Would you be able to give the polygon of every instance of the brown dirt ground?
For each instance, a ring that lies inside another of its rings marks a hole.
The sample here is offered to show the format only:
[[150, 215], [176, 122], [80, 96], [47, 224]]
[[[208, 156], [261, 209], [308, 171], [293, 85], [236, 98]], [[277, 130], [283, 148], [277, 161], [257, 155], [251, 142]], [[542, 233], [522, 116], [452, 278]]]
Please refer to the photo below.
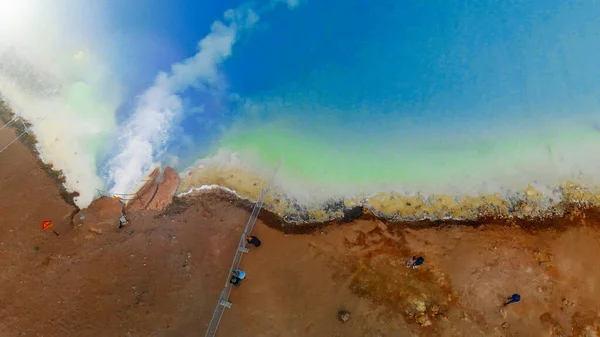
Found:
[[[258, 220], [254, 233], [264, 242], [260, 248], [251, 248], [241, 263], [248, 276], [231, 294], [232, 308], [225, 311], [218, 336], [600, 336], [600, 234], [597, 216], [582, 219], [562, 220], [563, 226], [533, 230], [500, 223], [490, 223], [477, 227], [459, 225], [416, 228], [400, 224], [387, 224], [378, 220], [360, 220], [345, 224], [336, 224], [305, 234], [286, 234]], [[203, 335], [224, 282], [240, 235], [249, 215], [248, 210], [215, 195], [206, 194], [195, 200], [180, 202], [164, 214], [141, 210], [126, 214], [131, 223], [121, 229], [93, 232], [85, 225], [73, 227], [69, 217], [76, 210], [63, 200], [55, 183], [24, 145], [17, 142], [0, 155], [0, 336], [182, 336]], [[414, 270], [404, 267], [405, 258], [420, 254], [427, 260], [421, 268]], [[522, 302], [502, 308], [503, 299], [516, 292], [522, 295]], [[41, 229], [41, 220], [52, 220], [60, 237]], [[6, 128], [0, 132], [0, 144], [6, 144], [14, 132]], [[351, 312], [350, 320], [344, 324], [336, 318], [339, 310]]]

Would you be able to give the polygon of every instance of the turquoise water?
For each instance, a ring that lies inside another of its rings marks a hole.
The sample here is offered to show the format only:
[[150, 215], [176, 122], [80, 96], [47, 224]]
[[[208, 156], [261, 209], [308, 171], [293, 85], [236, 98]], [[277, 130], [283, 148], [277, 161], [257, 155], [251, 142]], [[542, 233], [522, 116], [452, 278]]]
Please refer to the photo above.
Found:
[[[598, 91], [597, 68], [592, 64], [600, 49], [594, 44], [600, 38], [591, 19], [595, 10], [582, 4], [568, 5], [562, 2], [530, 2], [523, 4], [484, 2], [468, 5], [457, 2], [387, 2], [333, 1], [329, 2], [307, 2], [294, 11], [269, 18], [268, 27], [255, 32], [237, 48], [223, 68], [230, 81], [230, 90], [241, 96], [233, 108], [232, 121], [215, 147], [254, 156], [265, 165], [274, 166], [283, 153], [285, 177], [311, 181], [324, 188], [331, 185], [373, 191], [374, 187], [383, 190], [472, 193], [524, 188], [533, 183], [556, 184], [563, 179], [592, 178], [593, 170], [584, 149], [600, 143], [592, 124], [598, 119], [597, 101], [593, 93]], [[567, 154], [570, 164], [561, 160]]]
[[[548, 185], [569, 179], [577, 179], [582, 171], [586, 177], [594, 178], [594, 163], [599, 157], [590, 152], [585, 159], [575, 151], [591, 151], [600, 141], [600, 133], [591, 129], [574, 129], [553, 133], [536, 132], [509, 139], [495, 139], [447, 140], [441, 143], [439, 139], [430, 140], [424, 139], [419, 143], [404, 142], [398, 139], [380, 140], [376, 138], [358, 145], [352, 138], [356, 134], [349, 134], [349, 141], [339, 137], [317, 138], [280, 125], [270, 125], [254, 128], [246, 132], [239, 131], [223, 138], [222, 147], [233, 152], [248, 153], [266, 165], [274, 168], [283, 154], [284, 158], [283, 171], [291, 177], [304, 178], [324, 186], [346, 186], [346, 191], [352, 191], [352, 186], [374, 192], [371, 186], [378, 186], [382, 192], [410, 190], [414, 192], [445, 193], [453, 191], [461, 193], [498, 192], [503, 186], [515, 190], [527, 188], [528, 184], [540, 183]], [[486, 182], [498, 188], [482, 191], [479, 187]]]

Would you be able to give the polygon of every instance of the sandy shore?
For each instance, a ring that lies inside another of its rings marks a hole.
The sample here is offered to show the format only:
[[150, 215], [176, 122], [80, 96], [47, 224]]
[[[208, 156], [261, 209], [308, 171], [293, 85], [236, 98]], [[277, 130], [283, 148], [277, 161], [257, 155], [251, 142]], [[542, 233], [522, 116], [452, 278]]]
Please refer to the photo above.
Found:
[[[379, 193], [365, 196], [321, 198], [317, 195], [311, 196], [310, 201], [295, 199], [293, 194], [274, 184], [265, 200], [265, 207], [290, 223], [301, 224], [324, 222], [343, 219], [347, 213], [358, 207], [365, 208], [379, 217], [391, 221], [417, 221], [425, 219], [436, 220], [454, 219], [461, 220], [476, 220], [482, 218], [523, 219], [536, 220], [568, 215], [574, 209], [600, 208], [600, 188], [589, 188], [572, 181], [566, 181], [554, 189], [551, 195], [547, 195], [531, 186], [507, 196], [497, 193], [491, 194], [454, 196], [450, 195], [404, 195], [397, 193]], [[261, 175], [248, 171], [241, 167], [214, 163], [205, 165], [198, 169], [182, 172], [177, 194], [193, 195], [196, 187], [211, 185], [218, 185], [235, 192], [241, 198], [256, 201], [261, 191], [267, 184], [267, 180]]]
[[[274, 212], [262, 211], [254, 232], [264, 243], [244, 256], [242, 266], [248, 277], [231, 295], [232, 308], [225, 312], [218, 336], [600, 336], [600, 268], [596, 260], [600, 253], [600, 218], [597, 213], [572, 211], [565, 217], [556, 217], [542, 222], [481, 220], [468, 222], [430, 221], [393, 223], [376, 219], [366, 211], [350, 215], [347, 220], [300, 227], [283, 222]], [[164, 211], [141, 209], [128, 211], [119, 201], [105, 198], [80, 211], [66, 201], [54, 179], [24, 144], [18, 141], [0, 155], [0, 221], [0, 336], [190, 336], [204, 333], [230, 265], [241, 232], [249, 214], [249, 203], [222, 193], [203, 193], [191, 198], [177, 199]], [[404, 267], [405, 259], [413, 255], [426, 257], [423, 266], [415, 270]], [[502, 308], [503, 300], [515, 292], [521, 295], [522, 301]], [[58, 235], [40, 229], [43, 220], [51, 220]], [[0, 130], [0, 143], [14, 136], [14, 129]], [[350, 319], [344, 323], [337, 318], [338, 310], [349, 311]], [[119, 229], [119, 217], [125, 212], [130, 223]]]

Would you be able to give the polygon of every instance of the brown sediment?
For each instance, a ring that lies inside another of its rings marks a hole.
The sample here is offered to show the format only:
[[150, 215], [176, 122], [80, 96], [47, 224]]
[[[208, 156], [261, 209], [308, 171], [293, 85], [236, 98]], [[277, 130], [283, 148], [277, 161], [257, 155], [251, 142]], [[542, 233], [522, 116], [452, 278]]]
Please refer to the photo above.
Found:
[[[287, 221], [279, 215], [262, 207], [258, 217], [268, 226], [288, 234], [309, 234], [327, 227], [345, 224], [357, 220], [368, 220], [381, 222], [391, 227], [417, 229], [463, 226], [477, 228], [483, 225], [495, 225], [516, 227], [528, 232], [534, 232], [539, 230], [550, 229], [558, 231], [563, 231], [572, 226], [577, 226], [586, 220], [595, 225], [600, 224], [600, 209], [593, 207], [583, 207], [575, 203], [565, 206], [565, 215], [536, 218], [514, 218], [508, 219], [498, 216], [483, 216], [475, 220], [459, 220], [455, 219], [433, 220], [427, 219], [411, 221], [396, 221], [376, 215], [365, 207], [357, 206], [343, 211], [344, 216], [339, 219], [317, 222], [310, 222], [300, 223]], [[254, 208], [255, 203], [237, 196], [224, 190], [216, 189], [202, 192], [195, 196], [176, 197], [173, 204], [166, 209], [165, 214], [174, 214], [182, 212], [193, 203], [195, 199], [205, 199], [226, 201], [250, 211]]]
[[[75, 196], [76, 197], [80, 195], [77, 191], [69, 192], [65, 186], [66, 177], [62, 171], [63, 170], [55, 170], [52, 164], [47, 164], [42, 161], [37, 146], [37, 138], [30, 130], [28, 133], [18, 140], [23, 144], [32, 152], [41, 168], [53, 181], [59, 188], [61, 198], [67, 203], [75, 207], [76, 209], [72, 215], [78, 212], [79, 208], [74, 201]], [[16, 115], [4, 100], [0, 99], [0, 124], [5, 125], [11, 121]], [[31, 123], [24, 119], [20, 119], [23, 121], [18, 121], [11, 123], [8, 127], [14, 130], [17, 136], [21, 135], [26, 129], [31, 127]]]
[[475, 220], [460, 220], [454, 219], [436, 220], [396, 221], [376, 216], [371, 212], [364, 209], [360, 216], [350, 219], [342, 219], [316, 223], [297, 224], [286, 223], [280, 219], [277, 215], [267, 210], [262, 210], [260, 214], [261, 220], [271, 227], [282, 230], [284, 233], [295, 234], [304, 234], [313, 232], [324, 227], [344, 224], [357, 220], [364, 220], [379, 221], [392, 227], [416, 229], [437, 228], [460, 226], [477, 228], [483, 225], [497, 225], [518, 227], [528, 232], [534, 232], [539, 230], [552, 229], [559, 231], [563, 231], [572, 226], [576, 226], [580, 224], [582, 220], [589, 219], [595, 224], [600, 223], [600, 211], [597, 209], [591, 209], [579, 210], [566, 216], [556, 216], [538, 219], [524, 219], [520, 218], [512, 219], [505, 219], [498, 217], [485, 216]]

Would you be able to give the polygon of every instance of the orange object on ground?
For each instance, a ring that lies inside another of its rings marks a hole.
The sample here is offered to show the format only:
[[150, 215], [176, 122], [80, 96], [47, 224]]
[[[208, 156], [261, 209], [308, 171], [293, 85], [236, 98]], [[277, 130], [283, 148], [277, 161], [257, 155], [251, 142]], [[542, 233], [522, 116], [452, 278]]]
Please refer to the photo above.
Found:
[[46, 220], [42, 221], [42, 230], [44, 230], [54, 226], [50, 220]]

